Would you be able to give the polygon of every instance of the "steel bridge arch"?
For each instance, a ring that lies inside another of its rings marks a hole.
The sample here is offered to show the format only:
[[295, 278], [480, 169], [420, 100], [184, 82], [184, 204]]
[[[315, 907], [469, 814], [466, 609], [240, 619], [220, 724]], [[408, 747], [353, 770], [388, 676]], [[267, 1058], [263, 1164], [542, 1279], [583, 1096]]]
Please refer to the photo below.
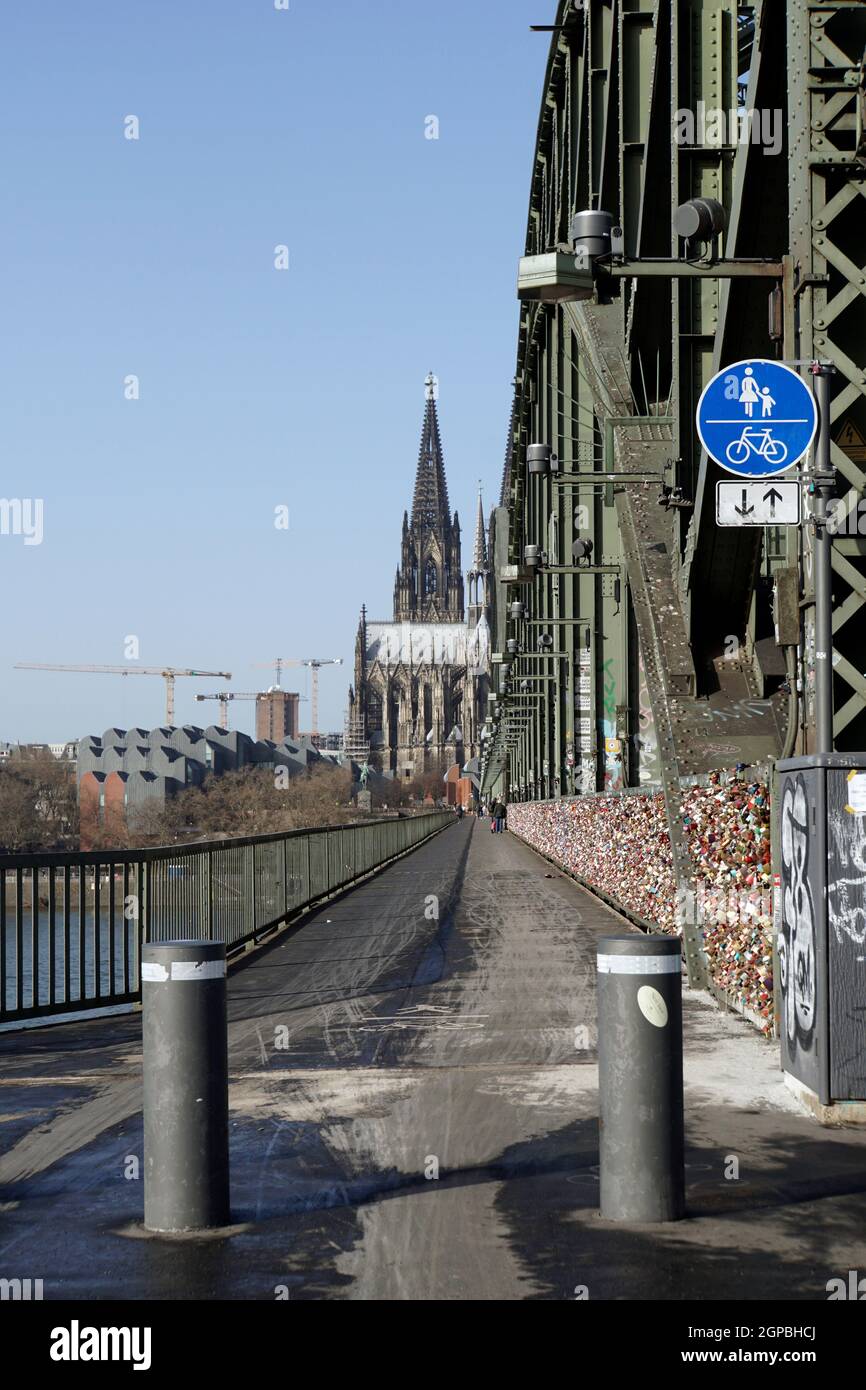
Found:
[[[622, 228], [628, 260], [679, 257], [683, 250], [672, 229], [673, 209], [693, 196], [716, 197], [728, 212], [722, 255], [779, 261], [785, 269], [775, 277], [673, 279], [669, 271], [622, 280], [582, 300], [564, 289], [521, 302], [514, 398], [499, 507], [492, 516], [491, 552], [496, 558], [494, 649], [500, 653], [484, 785], [503, 785], [512, 799], [538, 799], [659, 781], [666, 791], [675, 858], [679, 857], [679, 780], [709, 768], [772, 758], [791, 746], [808, 752], [814, 733], [810, 532], [722, 530], [715, 526], [713, 497], [718, 467], [700, 451], [693, 424], [696, 401], [708, 378], [725, 363], [748, 355], [833, 362], [833, 459], [840, 481], [840, 505], [856, 520], [834, 546], [834, 733], [838, 749], [866, 746], [866, 539], [855, 525], [866, 482], [866, 278], [863, 198], [866, 194], [866, 3], [813, 0], [559, 0], [545, 74], [532, 174], [524, 253], [572, 265], [571, 218], [578, 211], [605, 209]], [[782, 649], [775, 643], [771, 593], [781, 570], [800, 616], [799, 644]], [[741, 137], [739, 122], [707, 124], [706, 113], [738, 110], [757, 111], [762, 141]], [[527, 447], [547, 443], [558, 457], [558, 474], [529, 473]], [[574, 538], [592, 541], [591, 568], [570, 574]], [[548, 565], [533, 579], [523, 566], [527, 544], [547, 553]], [[513, 681], [533, 676], [533, 701], [517, 715]], [[683, 498], [686, 506], [658, 506], [664, 486]], [[513, 602], [525, 602], [530, 623], [511, 621]], [[555, 658], [537, 651], [541, 631], [551, 635]], [[522, 642], [507, 680], [507, 641]], [[647, 475], [648, 481], [615, 484], [615, 473]]]

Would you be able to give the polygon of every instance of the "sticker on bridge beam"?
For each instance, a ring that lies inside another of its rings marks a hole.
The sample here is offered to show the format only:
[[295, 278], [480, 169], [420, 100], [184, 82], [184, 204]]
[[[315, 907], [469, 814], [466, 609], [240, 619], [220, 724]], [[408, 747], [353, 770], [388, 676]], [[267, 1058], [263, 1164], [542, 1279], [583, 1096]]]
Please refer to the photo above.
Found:
[[757, 358], [738, 361], [723, 368], [703, 389], [696, 411], [697, 431], [703, 448], [724, 470], [743, 478], [760, 478], [780, 474], [795, 464], [806, 454], [814, 439], [818, 424], [817, 404], [809, 386], [793, 369], [773, 360]]
[[866, 815], [866, 773], [851, 771], [847, 779], [847, 790], [848, 800], [844, 808], [849, 814], [861, 816]]

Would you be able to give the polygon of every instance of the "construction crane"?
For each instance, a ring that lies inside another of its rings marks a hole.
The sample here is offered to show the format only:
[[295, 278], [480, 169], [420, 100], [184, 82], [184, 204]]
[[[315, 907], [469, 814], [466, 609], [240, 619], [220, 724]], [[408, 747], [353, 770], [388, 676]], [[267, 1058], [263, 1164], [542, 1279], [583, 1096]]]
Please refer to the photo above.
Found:
[[109, 674], [151, 676], [161, 676], [166, 682], [166, 724], [171, 727], [174, 722], [174, 685], [176, 677], [203, 677], [218, 676], [228, 680], [232, 678], [230, 672], [202, 670], [186, 668], [129, 666], [37, 663], [33, 662], [16, 663], [15, 669], [24, 669]]
[[222, 691], [208, 694], [196, 694], [195, 698], [197, 702], [212, 700], [218, 701], [220, 706], [219, 715], [219, 728], [228, 729], [228, 702], [234, 700], [250, 700], [255, 701], [260, 698], [260, 692], [236, 692]]
[[[224, 729], [228, 729], [228, 702], [233, 700], [258, 701], [270, 692], [239, 692], [221, 691], [207, 694], [196, 694], [196, 701], [216, 700], [220, 703], [219, 726]], [[299, 696], [299, 701], [304, 702], [306, 697]]]
[[312, 723], [311, 736], [318, 736], [318, 676], [320, 667], [331, 664], [343, 664], [343, 658], [323, 659], [319, 658], [297, 659], [276, 658], [269, 662], [254, 664], [259, 668], [266, 666], [276, 670], [276, 687], [280, 686], [282, 667], [303, 666], [310, 668], [312, 672], [311, 693], [311, 713]]

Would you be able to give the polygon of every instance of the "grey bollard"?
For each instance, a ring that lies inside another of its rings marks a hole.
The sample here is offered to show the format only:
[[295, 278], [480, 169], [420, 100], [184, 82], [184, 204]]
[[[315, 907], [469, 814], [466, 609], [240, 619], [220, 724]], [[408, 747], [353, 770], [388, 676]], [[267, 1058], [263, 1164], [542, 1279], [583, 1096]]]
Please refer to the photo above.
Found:
[[228, 1078], [225, 944], [184, 940], [142, 945], [144, 1113], [144, 1225], [156, 1232], [177, 1232], [223, 1226], [229, 1223]]
[[684, 1149], [682, 1035], [681, 946], [680, 939], [631, 935], [598, 940], [598, 1037], [600, 1141], [600, 1216], [611, 1221], [662, 1222], [680, 1219], [684, 1213]]

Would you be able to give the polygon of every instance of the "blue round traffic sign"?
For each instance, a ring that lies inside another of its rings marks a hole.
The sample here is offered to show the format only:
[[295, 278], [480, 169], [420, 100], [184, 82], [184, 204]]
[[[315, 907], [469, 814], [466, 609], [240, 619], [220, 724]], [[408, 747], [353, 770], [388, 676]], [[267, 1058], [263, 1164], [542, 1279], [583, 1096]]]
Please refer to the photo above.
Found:
[[704, 388], [697, 406], [696, 417], [698, 435], [705, 450], [725, 470], [738, 476], [757, 478], [782, 473], [800, 460], [813, 442], [818, 423], [818, 412], [814, 396], [806, 382], [790, 367], [769, 359], [748, 359], [727, 365]]

